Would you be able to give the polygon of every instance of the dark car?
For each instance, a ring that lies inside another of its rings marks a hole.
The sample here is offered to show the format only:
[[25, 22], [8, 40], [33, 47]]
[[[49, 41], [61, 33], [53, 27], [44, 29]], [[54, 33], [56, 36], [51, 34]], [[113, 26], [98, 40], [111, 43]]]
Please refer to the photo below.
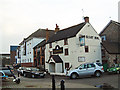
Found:
[[17, 69], [22, 66], [20, 65], [22, 64], [17, 64], [12, 66], [16, 69]]
[[26, 77], [31, 77], [31, 69], [29, 68], [25, 68], [23, 71], [23, 76]]
[[34, 78], [43, 77], [45, 76], [45, 72], [41, 71], [40, 70], [40, 69], [29, 67], [31, 68], [25, 68], [27, 69], [23, 71], [23, 75], [26, 77], [30, 77]]
[[32, 78], [41, 77], [43, 77], [44, 79], [45, 74], [42, 70], [41, 72], [40, 69], [34, 68], [32, 68], [31, 75]]

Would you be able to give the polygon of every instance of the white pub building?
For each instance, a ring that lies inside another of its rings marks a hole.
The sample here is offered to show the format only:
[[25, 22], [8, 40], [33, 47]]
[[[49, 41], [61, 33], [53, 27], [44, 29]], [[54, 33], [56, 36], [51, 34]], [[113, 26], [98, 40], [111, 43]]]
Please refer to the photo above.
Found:
[[66, 74], [66, 70], [70, 70], [74, 69], [80, 65], [81, 63], [92, 62], [101, 62], [102, 64], [101, 57], [101, 39], [95, 30], [89, 22], [89, 17], [84, 17], [85, 22], [81, 23], [77, 25], [75, 25], [71, 27], [66, 28], [62, 30], [59, 30], [58, 26], [56, 24], [55, 33], [52, 37], [51, 36], [48, 40], [46, 44], [45, 55], [45, 67], [51, 75], [52, 74], [64, 75]]

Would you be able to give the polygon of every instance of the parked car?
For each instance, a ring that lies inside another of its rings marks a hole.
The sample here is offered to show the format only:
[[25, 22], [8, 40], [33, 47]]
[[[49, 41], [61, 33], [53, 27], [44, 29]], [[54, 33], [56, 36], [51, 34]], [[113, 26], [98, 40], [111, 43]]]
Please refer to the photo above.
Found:
[[31, 71], [31, 68], [25, 68], [23, 71], [23, 76], [26, 77], [30, 77], [32, 69]]
[[27, 69], [24, 67], [19, 67], [17, 70], [22, 77], [24, 74], [23, 72]]
[[9, 77], [6, 75], [4, 75], [6, 74], [2, 71], [0, 71], [0, 79], [4, 80]]
[[7, 67], [0, 67], [0, 71], [3, 71], [6, 75], [11, 76], [12, 76], [12, 75], [11, 71], [13, 72], [14, 70], [13, 69], [10, 71], [11, 70]]
[[44, 79], [45, 74], [42, 70], [41, 72], [40, 69], [34, 68], [32, 68], [31, 75], [32, 78], [41, 77], [43, 77]]
[[110, 73], [115, 73], [120, 74], [120, 64], [118, 64], [114, 67], [109, 68], [106, 70]]
[[21, 64], [15, 64], [12, 66], [16, 69], [17, 69], [22, 66], [21, 65]]
[[72, 79], [76, 79], [76, 78], [85, 76], [90, 75], [92, 76], [93, 75], [97, 77], [100, 77], [104, 71], [103, 68], [102, 64], [100, 63], [84, 63], [86, 64], [82, 64], [75, 69], [67, 72], [67, 76], [68, 76]]
[[41, 71], [39, 70], [41, 69], [30, 67], [24, 68], [26, 67], [20, 67], [18, 70], [18, 73], [19, 71], [20, 75], [23, 75], [25, 77], [30, 77], [34, 78], [39, 77], [44, 77], [45, 76], [45, 72]]

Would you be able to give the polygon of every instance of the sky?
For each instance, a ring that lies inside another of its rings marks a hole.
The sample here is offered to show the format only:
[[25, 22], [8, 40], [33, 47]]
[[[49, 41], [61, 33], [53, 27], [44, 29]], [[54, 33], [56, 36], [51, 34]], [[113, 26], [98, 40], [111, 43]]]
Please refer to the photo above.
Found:
[[83, 18], [83, 16], [89, 16], [90, 22], [96, 31], [99, 33], [102, 31], [104, 27], [108, 24], [110, 20], [118, 21], [118, 3], [120, 0], [0, 0], [0, 53], [10, 53], [10, 45], [19, 45], [19, 44], [23, 39], [24, 38], [28, 37], [29, 35], [39, 29], [39, 28], [44, 29], [48, 28], [49, 29], [54, 30], [55, 28], [55, 24], [58, 24], [59, 28], [62, 29], [78, 24], [84, 21]]

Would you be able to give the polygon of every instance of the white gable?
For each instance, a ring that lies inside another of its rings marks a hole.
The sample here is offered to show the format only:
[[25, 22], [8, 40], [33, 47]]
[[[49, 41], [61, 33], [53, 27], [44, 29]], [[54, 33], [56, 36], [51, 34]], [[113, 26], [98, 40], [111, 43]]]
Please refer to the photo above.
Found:
[[90, 23], [86, 23], [86, 25], [78, 32], [76, 36], [78, 37], [82, 34], [83, 35], [88, 35], [100, 37], [98, 38], [101, 40], [100, 36], [98, 34], [95, 29], [94, 29]]
[[49, 63], [55, 63], [54, 59], [51, 57]]

